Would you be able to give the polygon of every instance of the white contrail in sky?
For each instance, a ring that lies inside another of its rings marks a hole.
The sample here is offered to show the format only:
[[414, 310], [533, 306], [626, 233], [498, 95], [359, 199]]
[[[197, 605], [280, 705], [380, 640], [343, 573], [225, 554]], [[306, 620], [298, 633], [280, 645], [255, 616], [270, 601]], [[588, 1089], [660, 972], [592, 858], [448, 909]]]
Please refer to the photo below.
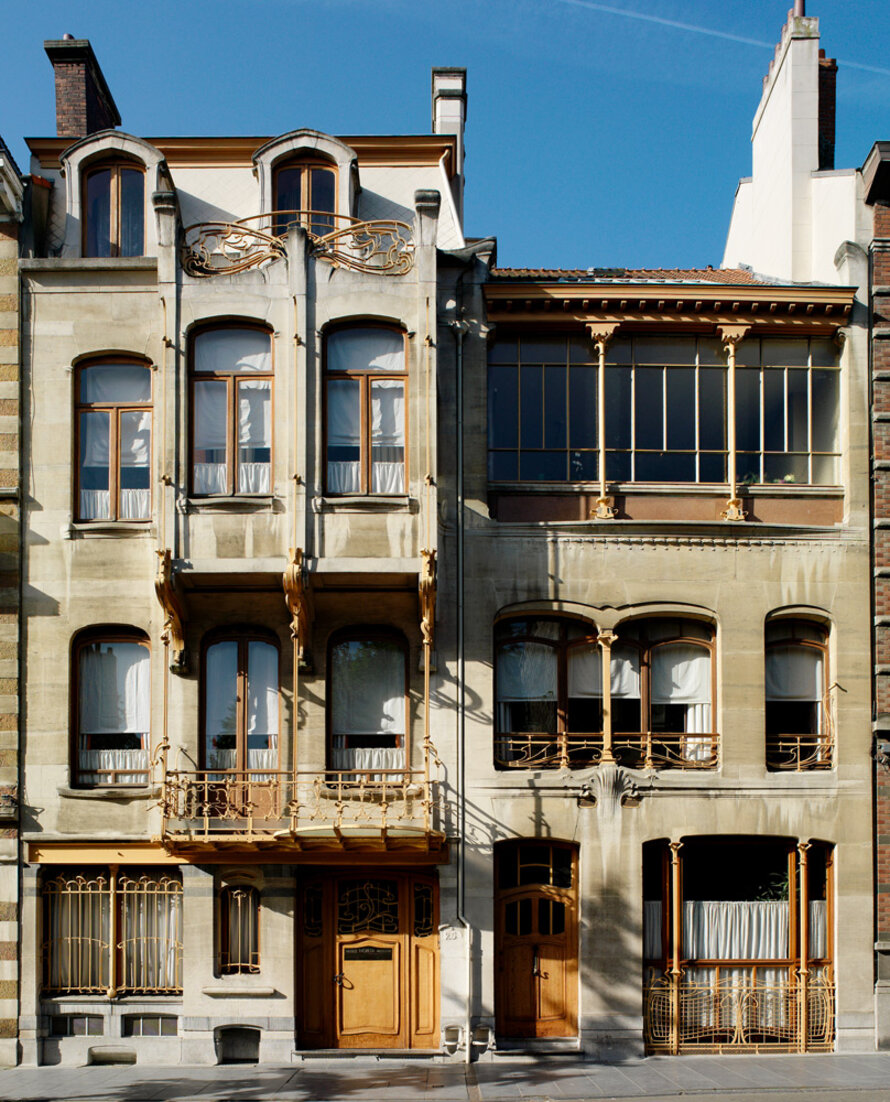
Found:
[[[772, 50], [775, 44], [710, 28], [665, 18], [650, 14], [588, 0], [558, 0], [562, 3], [595, 11], [668, 27], [674, 29], [710, 36], [733, 42]], [[849, 61], [839, 61], [844, 67], [857, 69], [882, 75], [890, 76], [890, 69]]]

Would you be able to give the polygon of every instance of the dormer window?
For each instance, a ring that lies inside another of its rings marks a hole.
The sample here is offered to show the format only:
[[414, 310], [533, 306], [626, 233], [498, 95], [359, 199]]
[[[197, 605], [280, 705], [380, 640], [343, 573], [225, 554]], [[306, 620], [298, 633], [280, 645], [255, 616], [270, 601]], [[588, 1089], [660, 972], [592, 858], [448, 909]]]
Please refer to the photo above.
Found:
[[145, 225], [145, 174], [141, 165], [129, 162], [113, 162], [100, 164], [88, 170], [83, 177], [83, 255], [87, 257], [131, 257], [144, 255]]
[[[312, 235], [320, 236], [332, 232], [335, 227], [337, 177], [334, 168], [328, 164], [311, 161], [288, 162], [275, 170], [274, 177], [274, 208], [276, 212], [274, 232], [279, 235], [286, 232], [288, 225], [299, 220]], [[302, 217], [297, 219], [294, 212], [301, 212]]]

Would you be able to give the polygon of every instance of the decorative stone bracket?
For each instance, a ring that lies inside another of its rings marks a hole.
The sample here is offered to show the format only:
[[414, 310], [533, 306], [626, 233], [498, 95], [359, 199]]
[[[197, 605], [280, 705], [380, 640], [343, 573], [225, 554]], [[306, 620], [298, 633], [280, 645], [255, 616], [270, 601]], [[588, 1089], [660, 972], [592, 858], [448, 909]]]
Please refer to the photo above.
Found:
[[286, 603], [291, 619], [291, 635], [296, 644], [296, 656], [298, 667], [302, 669], [309, 669], [309, 663], [307, 658], [310, 636], [310, 625], [314, 617], [314, 608], [305, 568], [302, 548], [290, 548], [289, 553], [289, 560], [282, 576], [282, 581]]
[[185, 673], [187, 666], [183, 625], [187, 617], [185, 606], [175, 588], [172, 564], [172, 553], [170, 549], [160, 549], [156, 552], [159, 558], [158, 571], [155, 580], [155, 591], [165, 615], [161, 638], [163, 643], [171, 649], [170, 669], [174, 672]]

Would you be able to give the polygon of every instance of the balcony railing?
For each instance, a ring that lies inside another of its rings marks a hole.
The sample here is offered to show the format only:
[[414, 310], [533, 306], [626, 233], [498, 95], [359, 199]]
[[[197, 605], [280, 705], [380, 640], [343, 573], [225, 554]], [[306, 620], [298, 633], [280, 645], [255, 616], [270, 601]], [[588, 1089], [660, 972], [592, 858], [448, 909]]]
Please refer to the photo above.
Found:
[[299, 846], [314, 840], [335, 842], [373, 840], [384, 843], [398, 839], [442, 837], [438, 829], [437, 783], [420, 770], [346, 771], [265, 771], [176, 770], [165, 773], [161, 794], [162, 834], [166, 841], [229, 842], [264, 841]]
[[183, 232], [182, 265], [187, 274], [197, 277], [235, 274], [257, 267], [286, 255], [287, 228], [294, 223], [306, 229], [311, 253], [335, 266], [382, 276], [406, 275], [414, 266], [414, 244], [411, 226], [395, 219], [364, 221], [347, 216], [321, 212], [295, 210], [270, 212], [230, 222], [220, 221], [199, 223], [188, 226]]
[[644, 989], [646, 1047], [650, 1053], [748, 1051], [831, 1051], [835, 1039], [835, 988], [824, 969], [811, 970], [803, 982], [796, 965], [762, 965], [724, 964], [717, 966], [691, 968], [680, 977], [660, 976]]
[[831, 769], [833, 764], [833, 738], [831, 734], [783, 734], [766, 736], [766, 756], [768, 769], [776, 771], [803, 771]]
[[[580, 769], [596, 766], [604, 760], [604, 740], [602, 734], [572, 734], [511, 733], [495, 735], [494, 758], [497, 767], [511, 769], [554, 769], [559, 768]], [[630, 768], [645, 768], [704, 769], [716, 767], [718, 760], [719, 737], [717, 733], [668, 733], [643, 732], [612, 734], [611, 749], [614, 760]]]

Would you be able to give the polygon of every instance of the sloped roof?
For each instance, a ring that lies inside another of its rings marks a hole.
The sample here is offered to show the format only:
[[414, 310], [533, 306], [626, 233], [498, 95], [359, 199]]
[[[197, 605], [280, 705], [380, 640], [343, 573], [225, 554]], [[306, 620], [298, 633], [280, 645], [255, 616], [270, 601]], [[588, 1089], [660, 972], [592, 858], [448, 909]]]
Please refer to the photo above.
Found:
[[750, 285], [770, 285], [767, 281], [757, 278], [748, 270], [736, 268], [716, 269], [710, 266], [703, 269], [638, 269], [616, 268], [562, 269], [496, 268], [490, 273], [493, 279], [519, 280], [524, 278], [589, 283], [595, 282], [670, 283], [704, 283]]

